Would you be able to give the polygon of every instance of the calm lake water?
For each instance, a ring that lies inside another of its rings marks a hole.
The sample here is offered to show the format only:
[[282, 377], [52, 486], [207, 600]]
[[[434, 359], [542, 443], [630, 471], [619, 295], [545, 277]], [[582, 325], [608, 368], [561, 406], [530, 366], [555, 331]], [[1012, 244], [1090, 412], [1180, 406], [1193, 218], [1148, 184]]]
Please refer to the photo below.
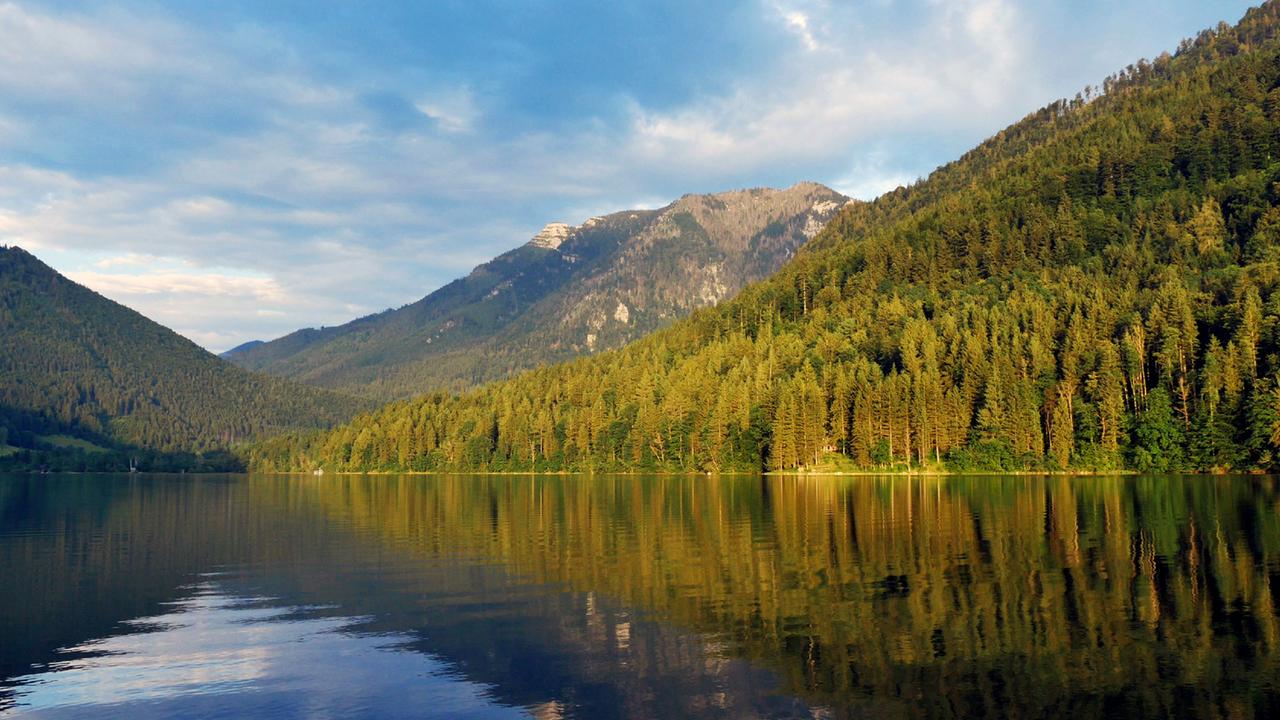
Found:
[[0, 718], [282, 717], [694, 717], [1280, 717], [1280, 481], [1268, 478], [872, 478], [69, 476], [0, 476]]

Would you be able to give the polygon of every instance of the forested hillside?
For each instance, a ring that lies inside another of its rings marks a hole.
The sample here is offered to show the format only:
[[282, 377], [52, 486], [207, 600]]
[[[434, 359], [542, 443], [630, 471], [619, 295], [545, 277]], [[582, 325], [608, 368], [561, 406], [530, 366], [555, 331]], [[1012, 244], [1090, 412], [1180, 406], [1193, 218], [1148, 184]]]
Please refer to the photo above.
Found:
[[390, 400], [436, 390], [461, 390], [523, 370], [623, 345], [694, 311], [736, 294], [743, 286], [773, 274], [849, 200], [832, 190], [814, 183], [801, 183], [783, 190], [761, 188], [706, 195], [688, 195], [659, 210], [629, 210], [590, 219], [577, 228], [554, 222], [526, 244], [475, 268], [471, 273], [411, 304], [334, 327], [301, 330], [274, 341], [238, 348], [223, 356], [246, 368], [353, 393]]
[[732, 300], [618, 351], [536, 371], [459, 396], [438, 395], [390, 406], [328, 433], [280, 438], [253, 448], [252, 463], [263, 469], [660, 468], [677, 470], [786, 469], [831, 462], [868, 467], [944, 465], [961, 469], [1132, 469], [1150, 471], [1274, 468], [1280, 464], [1280, 338], [1276, 320], [1280, 305], [1280, 4], [1268, 2], [1233, 28], [1222, 24], [1154, 61], [1137, 63], [1077, 97], [1037, 111], [916, 185], [846, 210], [778, 274]]
[[236, 443], [292, 430], [324, 427], [349, 418], [362, 407], [358, 400], [245, 371], [215, 357], [179, 335], [71, 281], [19, 248], [0, 248], [0, 462], [32, 466], [126, 468], [131, 457], [147, 468], [223, 467], [235, 464], [225, 450]]

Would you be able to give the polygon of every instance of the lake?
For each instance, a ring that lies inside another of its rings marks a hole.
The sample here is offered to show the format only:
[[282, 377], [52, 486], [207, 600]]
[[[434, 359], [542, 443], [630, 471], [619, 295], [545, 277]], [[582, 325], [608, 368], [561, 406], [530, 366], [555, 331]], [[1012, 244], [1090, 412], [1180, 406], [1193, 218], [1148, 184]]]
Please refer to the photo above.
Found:
[[0, 475], [0, 718], [316, 717], [445, 718], [780, 717], [1280, 717], [1280, 482], [1273, 478], [1173, 477], [498, 477], [56, 476]]

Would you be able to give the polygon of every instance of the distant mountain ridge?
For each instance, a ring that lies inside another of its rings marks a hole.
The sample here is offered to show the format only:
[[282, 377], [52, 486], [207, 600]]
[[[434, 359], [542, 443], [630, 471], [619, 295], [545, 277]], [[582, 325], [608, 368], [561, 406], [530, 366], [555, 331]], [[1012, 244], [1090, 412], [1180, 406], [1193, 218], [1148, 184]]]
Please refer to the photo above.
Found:
[[457, 389], [549, 362], [623, 345], [693, 311], [731, 296], [744, 286], [772, 274], [851, 200], [817, 183], [801, 183], [786, 189], [750, 189], [707, 195], [686, 195], [660, 210], [629, 210], [589, 219], [577, 226], [559, 222], [548, 224], [527, 243], [500, 256], [412, 304], [333, 327], [300, 330], [273, 341], [238, 347], [223, 356], [243, 367], [330, 388], [382, 398], [404, 397], [436, 389]]
[[260, 340], [250, 340], [221, 353], [219, 353], [219, 357], [225, 357], [239, 352], [243, 352], [264, 344], [264, 341]]
[[180, 335], [72, 281], [20, 248], [0, 246], [0, 436], [0, 445], [36, 452], [83, 451], [95, 454], [126, 449], [185, 454], [225, 450], [235, 443], [285, 431], [324, 427], [348, 418], [367, 405], [350, 397], [243, 370], [216, 357]]

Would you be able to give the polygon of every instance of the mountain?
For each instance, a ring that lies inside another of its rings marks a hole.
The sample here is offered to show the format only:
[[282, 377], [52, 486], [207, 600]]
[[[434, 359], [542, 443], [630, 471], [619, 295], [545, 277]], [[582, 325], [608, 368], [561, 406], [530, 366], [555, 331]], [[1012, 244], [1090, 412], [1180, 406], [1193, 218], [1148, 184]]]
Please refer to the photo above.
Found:
[[245, 352], [259, 346], [263, 345], [265, 341], [259, 340], [252, 340], [243, 343], [219, 354], [219, 356], [224, 358]]
[[1000, 469], [1274, 470], [1280, 467], [1280, 27], [1280, 4], [1268, 1], [1233, 27], [1222, 24], [1151, 62], [1138, 62], [1087, 93], [1039, 109], [913, 186], [847, 208], [777, 274], [725, 302], [622, 349], [538, 370], [457, 396], [441, 394], [391, 405], [329, 432], [280, 438], [252, 448], [250, 461], [259, 468], [528, 468], [705, 470], [816, 467]]
[[92, 466], [116, 467], [118, 453], [153, 456], [152, 468], [166, 454], [214, 453], [242, 441], [293, 430], [327, 426], [350, 417], [363, 406], [359, 401], [330, 392], [246, 371], [212, 355], [186, 339], [135, 312], [67, 279], [22, 249], [0, 247], [0, 449], [9, 457], [26, 448], [38, 456], [77, 455], [73, 462], [91, 461]]
[[663, 209], [625, 211], [588, 220], [578, 227], [552, 222], [526, 244], [474, 269], [471, 273], [412, 304], [335, 327], [301, 330], [274, 341], [231, 351], [225, 357], [244, 367], [321, 386], [387, 398], [407, 396], [442, 388], [459, 389], [545, 363], [623, 345], [697, 309], [730, 297], [746, 284], [772, 274], [850, 200], [819, 184], [803, 183], [784, 190], [756, 189], [708, 195], [686, 195]]

